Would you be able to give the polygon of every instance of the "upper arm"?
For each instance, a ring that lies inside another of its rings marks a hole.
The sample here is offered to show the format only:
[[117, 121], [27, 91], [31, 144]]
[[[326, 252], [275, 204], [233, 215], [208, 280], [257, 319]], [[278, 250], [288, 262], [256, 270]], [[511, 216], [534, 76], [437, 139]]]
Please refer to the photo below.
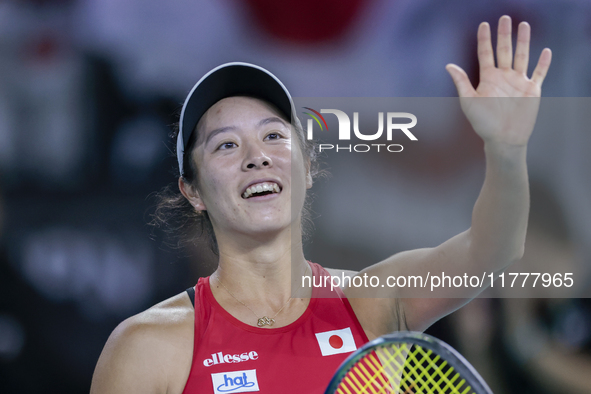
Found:
[[[349, 298], [359, 298], [354, 302], [360, 312], [358, 316], [361, 323], [376, 326], [380, 335], [402, 328], [417, 331], [423, 331], [436, 321], [464, 305], [486, 288], [486, 280], [484, 286], [477, 287], [465, 286], [465, 277], [477, 276], [480, 282], [484, 273], [476, 255], [471, 248], [470, 229], [433, 248], [418, 249], [399, 253], [361, 271], [358, 275], [376, 276], [380, 279], [379, 283], [386, 286], [375, 288], [367, 287], [347, 289], [346, 294]], [[462, 287], [444, 286], [431, 288], [431, 284], [437, 284], [434, 275], [440, 278], [443, 274], [452, 278], [459, 275], [462, 279]], [[390, 276], [397, 277], [403, 276], [407, 279], [405, 288], [385, 285]], [[412, 276], [416, 277], [417, 282], [408, 279]], [[423, 283], [424, 287], [415, 283]]]
[[164, 370], [156, 333], [153, 327], [134, 318], [130, 318], [119, 325], [110, 336], [100, 356], [92, 379], [91, 394], [125, 394], [141, 393], [146, 394], [166, 393], [166, 376]]

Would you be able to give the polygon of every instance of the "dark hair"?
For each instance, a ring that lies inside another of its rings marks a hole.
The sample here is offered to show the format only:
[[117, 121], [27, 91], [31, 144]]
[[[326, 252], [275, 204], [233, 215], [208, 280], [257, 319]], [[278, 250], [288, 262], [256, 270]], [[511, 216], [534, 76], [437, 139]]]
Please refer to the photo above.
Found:
[[[157, 228], [162, 228], [174, 242], [168, 242], [171, 247], [180, 248], [193, 243], [200, 239], [205, 240], [214, 254], [219, 255], [218, 245], [210, 218], [207, 211], [197, 211], [181, 193], [175, 183], [166, 187], [160, 192], [156, 194], [157, 203], [155, 211], [152, 215], [151, 225]], [[319, 169], [319, 164], [317, 159], [316, 142], [305, 138], [303, 129], [297, 116], [293, 114], [294, 119], [292, 123], [297, 139], [305, 160], [310, 163], [310, 175], [314, 179], [327, 173]], [[197, 125], [189, 140], [185, 150], [183, 163], [184, 181], [196, 187], [199, 185], [198, 172], [195, 164], [191, 157], [197, 138]], [[311, 193], [307, 192], [302, 213], [302, 232], [304, 240], [308, 239], [313, 229], [313, 223], [311, 217], [311, 209], [312, 197]], [[170, 136], [175, 147], [179, 129], [178, 120], [172, 127]], [[177, 168], [176, 177], [181, 176]]]

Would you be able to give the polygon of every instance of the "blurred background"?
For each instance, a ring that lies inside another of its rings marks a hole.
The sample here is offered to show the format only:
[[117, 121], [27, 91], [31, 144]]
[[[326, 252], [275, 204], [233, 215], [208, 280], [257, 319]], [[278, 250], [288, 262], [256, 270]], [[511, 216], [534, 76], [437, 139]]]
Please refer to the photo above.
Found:
[[[167, 246], [163, 234], [147, 226], [154, 204], [153, 193], [176, 181], [169, 134], [187, 92], [206, 71], [229, 60], [258, 63], [276, 74], [296, 97], [454, 97], [457, 93], [444, 67], [449, 61], [464, 67], [473, 82], [478, 80], [475, 33], [480, 21], [489, 21], [495, 33], [499, 16], [512, 15], [514, 28], [524, 19], [532, 25], [531, 71], [543, 47], [553, 49], [553, 62], [542, 92], [545, 97], [576, 97], [583, 111], [591, 105], [591, 4], [585, 0], [439, 1], [433, 0], [199, 0], [1, 0], [0, 5], [0, 393], [83, 393], [89, 390], [92, 371], [108, 335], [120, 321], [186, 289], [215, 268], [215, 258], [204, 248], [176, 250]], [[375, 262], [401, 250], [435, 245], [464, 229], [482, 180], [482, 144], [466, 128], [434, 134], [417, 155], [399, 156], [392, 171], [367, 175], [369, 186], [391, 184], [396, 220], [387, 222], [389, 239], [372, 236], [359, 223], [382, 228], [379, 206], [363, 207], [360, 195], [347, 190], [347, 174], [351, 171], [368, 174], [344, 156], [324, 158], [333, 178], [314, 185], [316, 230], [306, 248], [308, 259], [330, 266], [325, 250], [335, 250], [344, 265], [351, 261]], [[429, 332], [456, 346], [479, 370], [496, 393], [591, 393], [591, 306], [587, 298], [566, 299], [479, 299], [434, 325]], [[525, 262], [582, 267], [576, 279], [590, 283], [591, 224], [590, 130], [557, 128], [556, 134], [532, 136], [528, 159], [532, 184], [532, 211]]]

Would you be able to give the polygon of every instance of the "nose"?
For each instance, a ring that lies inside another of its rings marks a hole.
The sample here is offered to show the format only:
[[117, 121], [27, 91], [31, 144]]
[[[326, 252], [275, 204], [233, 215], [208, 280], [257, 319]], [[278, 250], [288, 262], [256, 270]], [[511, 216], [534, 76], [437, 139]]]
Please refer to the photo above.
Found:
[[251, 145], [246, 149], [246, 153], [243, 161], [242, 168], [243, 170], [258, 169], [274, 166], [272, 160], [262, 147], [257, 145]]

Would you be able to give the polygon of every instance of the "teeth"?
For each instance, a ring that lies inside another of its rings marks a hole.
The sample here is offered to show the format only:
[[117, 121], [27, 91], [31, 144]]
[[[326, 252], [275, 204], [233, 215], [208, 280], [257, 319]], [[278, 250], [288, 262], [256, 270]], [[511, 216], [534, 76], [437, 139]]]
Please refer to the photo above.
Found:
[[277, 193], [281, 192], [279, 187], [276, 183], [272, 182], [265, 182], [255, 185], [254, 185], [246, 189], [242, 196], [245, 199], [250, 197], [254, 194], [257, 193], [261, 193], [265, 191], [269, 191], [272, 192]]

